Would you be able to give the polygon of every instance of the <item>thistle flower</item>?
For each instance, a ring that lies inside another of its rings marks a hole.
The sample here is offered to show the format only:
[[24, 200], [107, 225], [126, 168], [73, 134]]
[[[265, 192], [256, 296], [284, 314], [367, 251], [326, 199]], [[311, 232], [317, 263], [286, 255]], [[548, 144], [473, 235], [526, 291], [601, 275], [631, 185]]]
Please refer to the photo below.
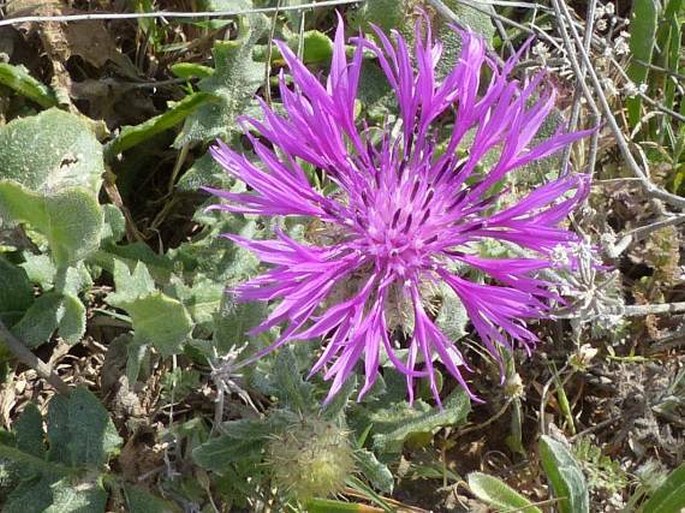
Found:
[[[588, 193], [588, 178], [565, 171], [508, 206], [497, 187], [508, 173], [557, 152], [589, 132], [557, 133], [534, 145], [533, 140], [554, 106], [555, 92], [540, 75], [521, 83], [510, 77], [518, 55], [499, 65], [487, 51], [481, 37], [461, 30], [462, 52], [452, 71], [440, 81], [434, 72], [441, 55], [441, 44], [432, 40], [430, 28], [419, 22], [412, 56], [407, 42], [395, 31], [390, 38], [376, 29], [378, 42], [361, 37], [350, 40], [355, 48], [350, 61], [346, 58], [343, 19], [337, 27], [329, 75], [324, 84], [284, 44], [278, 43], [295, 87], [289, 88], [282, 72], [280, 79], [281, 114], [262, 101], [263, 120], [245, 118], [246, 133], [260, 162], [256, 163], [219, 141], [209, 151], [231, 176], [249, 186], [245, 193], [207, 189], [226, 201], [217, 207], [231, 212], [264, 216], [298, 216], [308, 218], [326, 234], [314, 240], [297, 240], [278, 229], [272, 240], [252, 240], [228, 233], [226, 237], [257, 255], [270, 269], [234, 290], [240, 301], [273, 301], [277, 306], [256, 331], [284, 325], [279, 339], [256, 358], [289, 342], [321, 338], [325, 344], [311, 374], [324, 370], [324, 379], [332, 381], [328, 399], [334, 396], [362, 360], [365, 378], [360, 397], [367, 393], [377, 378], [381, 361], [388, 359], [406, 378], [410, 401], [415, 378], [427, 377], [436, 400], [441, 403], [435, 375], [436, 359], [472, 395], [461, 371], [466, 365], [458, 346], [436, 326], [426, 292], [442, 284], [451, 288], [460, 299], [483, 345], [494, 358], [501, 362], [499, 347], [521, 346], [529, 352], [537, 340], [525, 321], [545, 317], [556, 297], [550, 284], [536, 274], [552, 265], [551, 252], [579, 241], [578, 236], [559, 225]], [[398, 118], [381, 127], [382, 136], [357, 117], [355, 107], [363, 57], [370, 52], [375, 56], [397, 98]], [[528, 257], [491, 259], [478, 256], [478, 244], [490, 238], [520, 247]], [[302, 163], [314, 168], [336, 187], [328, 196], [313, 186]], [[456, 269], [472, 268], [489, 277], [485, 283], [471, 281]], [[407, 334], [403, 356], [390, 334], [399, 328]], [[496, 155], [496, 162], [482, 170], [485, 155]], [[437, 143], [447, 124], [451, 128], [444, 143]]]

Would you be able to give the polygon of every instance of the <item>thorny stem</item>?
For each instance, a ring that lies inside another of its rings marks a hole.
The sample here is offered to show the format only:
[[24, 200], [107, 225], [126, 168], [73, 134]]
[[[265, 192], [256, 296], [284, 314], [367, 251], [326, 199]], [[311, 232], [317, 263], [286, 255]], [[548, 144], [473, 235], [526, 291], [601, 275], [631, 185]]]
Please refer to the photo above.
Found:
[[239, 9], [220, 11], [203, 11], [199, 12], [179, 11], [164, 11], [129, 13], [99, 13], [68, 15], [40, 16], [36, 15], [11, 18], [0, 21], [0, 27], [10, 25], [34, 22], [70, 22], [100, 20], [110, 20], [160, 18], [179, 19], [218, 18], [249, 14], [267, 14], [276, 12], [295, 11], [307, 9], [358, 3], [362, 3], [367, 0], [324, 0], [320, 1], [297, 5], [281, 6], [280, 8], [268, 7], [248, 9]]
[[26, 345], [13, 334], [9, 330], [0, 319], [0, 341], [4, 342], [7, 347], [17, 360], [36, 371], [38, 375], [49, 383], [59, 392], [65, 395], [70, 394], [70, 387], [53, 371], [51, 367], [40, 359], [29, 350]]

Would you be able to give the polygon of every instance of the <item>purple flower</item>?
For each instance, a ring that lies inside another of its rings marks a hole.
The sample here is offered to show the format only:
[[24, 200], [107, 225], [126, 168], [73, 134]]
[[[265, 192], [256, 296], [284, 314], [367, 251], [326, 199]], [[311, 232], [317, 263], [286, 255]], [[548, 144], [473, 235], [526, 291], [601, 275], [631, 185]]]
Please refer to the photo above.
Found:
[[[225, 235], [270, 265], [269, 270], [235, 289], [239, 300], [277, 302], [274, 310], [257, 331], [284, 324], [281, 336], [257, 358], [291, 341], [324, 338], [324, 348], [310, 373], [324, 370], [324, 379], [333, 380], [328, 397], [334, 396], [362, 360], [366, 379], [360, 393], [361, 398], [376, 381], [380, 360], [387, 358], [406, 377], [410, 401], [415, 378], [427, 377], [436, 400], [440, 402], [434, 369], [438, 360], [473, 398], [460, 369], [466, 364], [457, 346], [437, 326], [427, 297], [442, 283], [456, 292], [487, 351], [501, 363], [499, 346], [531, 348], [537, 340], [525, 321], [545, 317], [557, 297], [539, 271], [553, 267], [552, 252], [568, 248], [580, 238], [559, 225], [588, 193], [588, 178], [568, 172], [509, 203], [498, 186], [507, 173], [558, 151], [589, 132], [559, 132], [537, 144], [532, 141], [553, 108], [556, 93], [539, 75], [521, 84], [509, 76], [519, 56], [499, 65], [487, 52], [481, 37], [461, 30], [462, 52], [453, 70], [441, 81], [434, 76], [442, 47], [420, 23], [412, 56], [405, 40], [394, 32], [392, 40], [377, 29], [378, 43], [361, 37], [352, 40], [355, 50], [349, 62], [346, 56], [343, 20], [339, 20], [329, 76], [324, 85], [284, 44], [278, 44], [292, 76], [292, 90], [281, 75], [280, 87], [283, 115], [262, 102], [263, 120], [245, 119], [259, 137], [246, 131], [260, 164], [219, 142], [209, 151], [231, 176], [247, 184], [249, 192], [239, 193], [208, 189], [226, 201], [219, 207], [231, 212], [267, 216], [305, 216], [316, 235], [298, 241], [278, 229], [273, 240], [252, 240], [233, 235]], [[374, 130], [356, 117], [355, 104], [364, 54], [373, 53], [397, 98], [398, 118]], [[525, 257], [490, 259], [478, 256], [479, 243], [490, 238], [517, 246]], [[327, 196], [313, 186], [302, 164], [306, 163], [336, 187]], [[471, 268], [488, 277], [485, 283], [471, 281], [455, 269]], [[401, 356], [390, 334], [400, 329], [406, 333], [405, 352]], [[483, 170], [486, 153], [496, 161]]]

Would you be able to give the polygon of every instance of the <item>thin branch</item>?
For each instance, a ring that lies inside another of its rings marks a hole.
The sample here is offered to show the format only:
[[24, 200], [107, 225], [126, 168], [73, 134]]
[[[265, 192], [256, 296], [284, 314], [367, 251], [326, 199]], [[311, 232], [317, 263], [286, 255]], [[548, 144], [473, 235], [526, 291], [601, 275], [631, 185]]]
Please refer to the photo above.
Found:
[[4, 342], [7, 347], [17, 360], [36, 371], [38, 375], [49, 383], [59, 392], [68, 396], [70, 390], [69, 386], [53, 371], [51, 367], [44, 362], [31, 352], [24, 343], [11, 333], [4, 323], [0, 319], [0, 340]]
[[635, 228], [625, 233], [621, 239], [630, 238], [632, 243], [644, 239], [646, 236], [655, 231], [665, 227], [678, 225], [685, 222], [685, 215], [676, 215], [655, 222], [648, 225]]
[[685, 302], [675, 302], [673, 303], [638, 305], [626, 305], [623, 314], [628, 317], [635, 317], [649, 315], [654, 315], [670, 313], [672, 314], [681, 313], [685, 313]]
[[[587, 69], [587, 73], [594, 88], [602, 110], [607, 120], [609, 127], [613, 133], [624, 160], [634, 175], [640, 179], [641, 183], [648, 194], [680, 209], [685, 209], [685, 198], [670, 193], [656, 186], [637, 162], [630, 149], [624, 134], [614, 116], [611, 108], [601, 86], [601, 82], [596, 73], [575, 27], [567, 5], [563, 0], [553, 0], [553, 5], [564, 34], [568, 22], [576, 45], [576, 49]], [[571, 53], [569, 57], [574, 60], [576, 56]]]
[[313, 8], [327, 7], [365, 2], [367, 0], [323, 0], [306, 4], [277, 7], [271, 7], [237, 10], [192, 12], [176, 11], [164, 11], [129, 13], [95, 13], [68, 15], [40, 16], [36, 15], [24, 16], [0, 20], [0, 27], [3, 26], [34, 22], [38, 23], [49, 22], [69, 22], [103, 20], [146, 19], [158, 19], [164, 18], [175, 19], [222, 18], [247, 14], [267, 14], [276, 12], [295, 11]]

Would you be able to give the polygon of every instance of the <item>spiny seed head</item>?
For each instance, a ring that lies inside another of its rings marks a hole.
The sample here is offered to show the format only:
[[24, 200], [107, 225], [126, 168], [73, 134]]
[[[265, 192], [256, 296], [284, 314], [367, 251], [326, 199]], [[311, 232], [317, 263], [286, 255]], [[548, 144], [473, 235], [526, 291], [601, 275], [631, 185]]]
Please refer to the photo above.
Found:
[[273, 437], [267, 445], [267, 462], [275, 485], [288, 494], [302, 500], [314, 497], [324, 497], [338, 493], [343, 489], [346, 480], [354, 470], [354, 455], [346, 431], [335, 424], [316, 417], [308, 417], [292, 425], [281, 434]]

